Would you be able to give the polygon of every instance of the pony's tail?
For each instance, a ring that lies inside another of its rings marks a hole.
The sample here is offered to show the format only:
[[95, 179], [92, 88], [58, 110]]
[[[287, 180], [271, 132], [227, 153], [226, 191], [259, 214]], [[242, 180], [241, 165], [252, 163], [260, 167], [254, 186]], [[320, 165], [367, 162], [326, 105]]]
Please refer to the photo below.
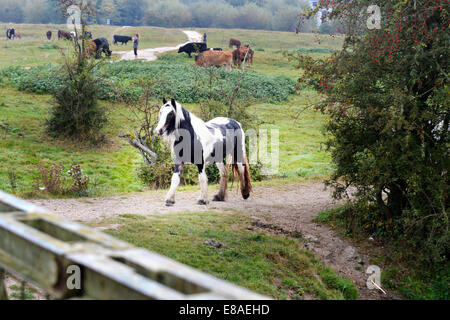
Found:
[[[249, 196], [252, 191], [253, 191], [251, 182], [251, 178], [250, 169], [248, 161], [246, 154], [244, 154], [245, 167], [244, 170], [244, 179], [246, 188], [245, 189], [245, 194]], [[243, 195], [244, 197], [244, 193], [243, 191]]]
[[248, 160], [246, 155], [244, 154], [243, 174], [240, 172], [238, 164], [233, 164], [232, 166], [233, 176], [232, 174], [233, 182], [234, 184], [234, 179], [237, 178], [240, 180], [240, 185], [241, 193], [244, 199], [248, 199], [252, 191], [251, 177], [249, 165]]

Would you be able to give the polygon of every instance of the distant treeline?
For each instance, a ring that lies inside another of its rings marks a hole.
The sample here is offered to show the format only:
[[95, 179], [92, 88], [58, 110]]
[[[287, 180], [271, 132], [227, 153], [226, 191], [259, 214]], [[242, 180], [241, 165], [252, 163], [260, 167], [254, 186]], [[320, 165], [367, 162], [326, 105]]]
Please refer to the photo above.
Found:
[[[92, 23], [105, 24], [108, 18], [115, 25], [126, 25], [137, 26], [142, 25], [168, 27], [234, 28], [294, 31], [296, 26], [299, 12], [310, 4], [308, 0], [92, 0], [97, 12], [96, 16], [90, 19]], [[0, 21], [8, 23], [61, 23], [65, 21], [55, 5], [56, 0], [0, 0]], [[309, 32], [312, 28], [311, 24], [302, 26], [304, 32]]]

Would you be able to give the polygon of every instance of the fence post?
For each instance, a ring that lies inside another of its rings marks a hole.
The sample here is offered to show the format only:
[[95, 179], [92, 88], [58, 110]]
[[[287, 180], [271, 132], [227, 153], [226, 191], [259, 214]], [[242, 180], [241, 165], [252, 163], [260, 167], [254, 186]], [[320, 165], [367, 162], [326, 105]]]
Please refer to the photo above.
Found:
[[5, 281], [6, 279], [6, 273], [4, 269], [0, 268], [0, 300], [8, 300], [8, 298], [7, 294]]

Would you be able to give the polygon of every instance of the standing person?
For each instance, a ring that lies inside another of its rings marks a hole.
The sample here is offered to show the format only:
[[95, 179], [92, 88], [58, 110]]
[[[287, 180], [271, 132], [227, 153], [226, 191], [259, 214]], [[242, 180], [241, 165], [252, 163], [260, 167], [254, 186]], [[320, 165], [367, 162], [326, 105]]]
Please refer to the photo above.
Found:
[[135, 60], [138, 59], [138, 53], [137, 53], [139, 42], [140, 37], [139, 34], [136, 34], [134, 39], [133, 42], [134, 53], [135, 55]]
[[203, 42], [206, 43], [207, 43], [207, 35], [208, 34], [204, 33], [203, 38]]

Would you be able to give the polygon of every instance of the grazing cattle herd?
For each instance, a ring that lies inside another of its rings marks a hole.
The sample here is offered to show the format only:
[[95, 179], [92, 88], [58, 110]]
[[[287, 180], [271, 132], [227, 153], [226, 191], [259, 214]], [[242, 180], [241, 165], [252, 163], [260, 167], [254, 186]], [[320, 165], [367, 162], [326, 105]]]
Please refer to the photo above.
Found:
[[[237, 47], [232, 52], [224, 51], [220, 48], [208, 48], [206, 42], [191, 42], [179, 47], [178, 53], [186, 53], [191, 58], [193, 53], [198, 54], [195, 58], [195, 65], [208, 68], [212, 66], [219, 67], [223, 66], [228, 70], [232, 70], [232, 66], [241, 67], [243, 63], [253, 64], [254, 51], [247, 45], [242, 45], [241, 41], [232, 37], [229, 41], [229, 48]], [[112, 53], [110, 49], [109, 43], [106, 38], [97, 38], [93, 40], [92, 33], [87, 31], [82, 34], [78, 35], [74, 32], [69, 32], [62, 30], [58, 30], [57, 34], [58, 40], [66, 40], [73, 41], [76, 39], [91, 39], [86, 46], [86, 51], [88, 55], [99, 59], [103, 53], [108, 57], [111, 57]], [[129, 36], [113, 35], [113, 44], [116, 45], [119, 43], [126, 45], [134, 39]], [[17, 29], [11, 28], [6, 29], [6, 36], [8, 40], [21, 39], [20, 33]], [[52, 39], [53, 33], [50, 29], [45, 34], [48, 40]]]
[[247, 45], [242, 46], [241, 41], [237, 39], [231, 38], [229, 41], [229, 47], [232, 48], [236, 46], [235, 50], [231, 52], [223, 52], [222, 48], [208, 48], [206, 43], [195, 42], [189, 43], [179, 48], [178, 53], [187, 53], [191, 57], [192, 53], [199, 53], [195, 58], [195, 65], [206, 67], [214, 66], [218, 67], [225, 66], [227, 70], [231, 70], [233, 65], [241, 68], [243, 62], [244, 63], [253, 64], [254, 51]]

